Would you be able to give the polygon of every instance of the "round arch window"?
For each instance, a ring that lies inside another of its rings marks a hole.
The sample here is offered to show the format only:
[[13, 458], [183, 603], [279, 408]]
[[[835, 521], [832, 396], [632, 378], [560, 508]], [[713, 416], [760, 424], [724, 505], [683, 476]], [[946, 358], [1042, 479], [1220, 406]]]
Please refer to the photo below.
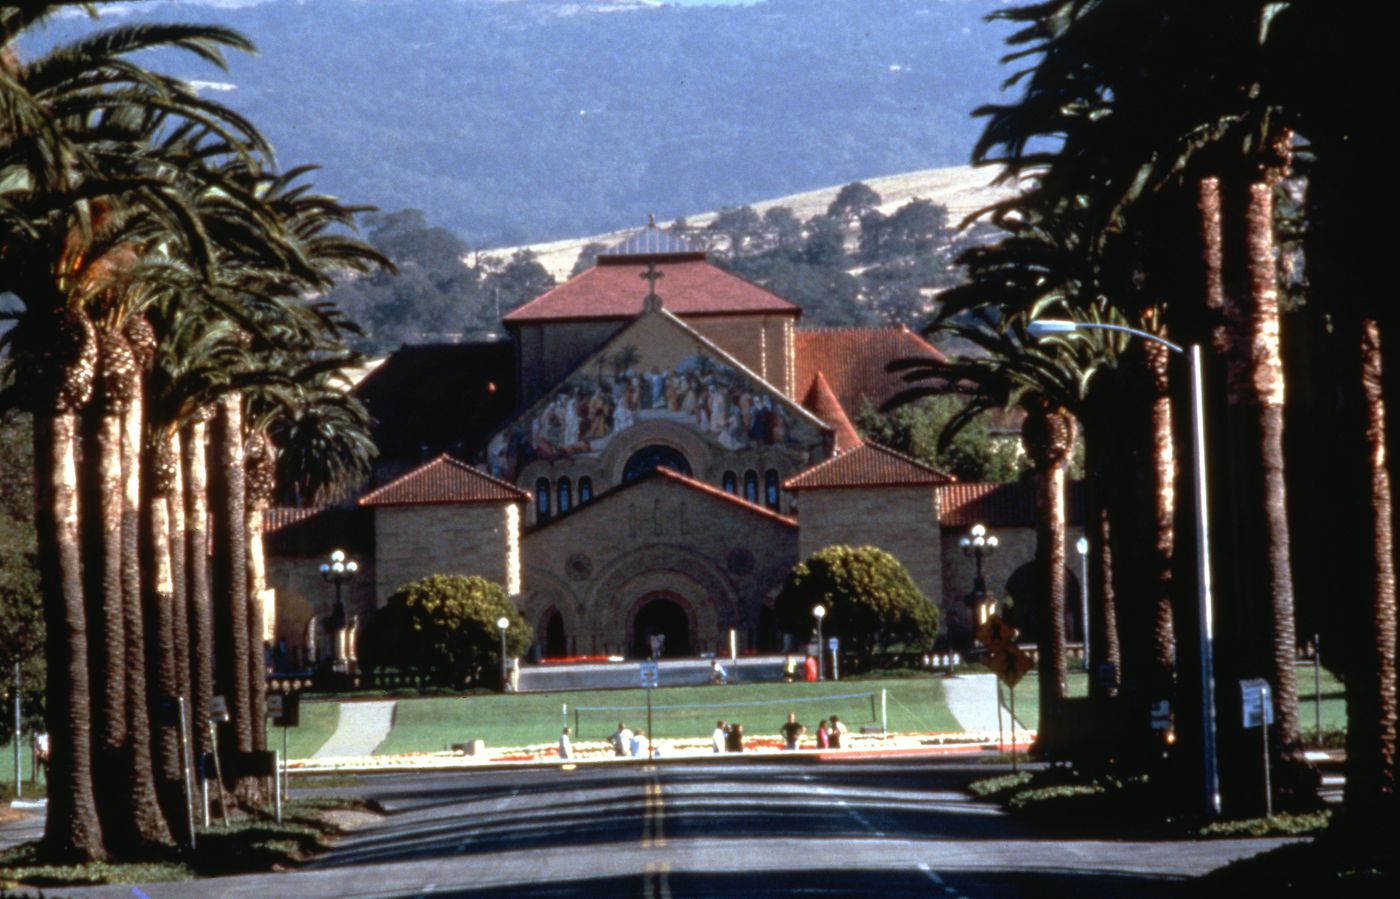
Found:
[[693, 471], [685, 456], [678, 450], [669, 446], [656, 444], [644, 447], [635, 452], [628, 460], [624, 468], [623, 478], [624, 482], [630, 482], [646, 475], [661, 467], [667, 468], [687, 476]]

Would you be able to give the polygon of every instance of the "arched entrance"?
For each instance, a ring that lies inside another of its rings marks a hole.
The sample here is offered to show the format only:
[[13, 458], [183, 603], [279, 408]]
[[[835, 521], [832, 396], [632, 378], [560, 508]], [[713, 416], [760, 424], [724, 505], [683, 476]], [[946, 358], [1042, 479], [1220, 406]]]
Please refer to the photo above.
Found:
[[542, 631], [543, 635], [543, 653], [546, 658], [556, 658], [563, 657], [568, 655], [563, 619], [562, 615], [558, 610], [554, 610], [547, 617]]
[[641, 600], [633, 623], [632, 654], [637, 657], [649, 657], [651, 653], [651, 637], [658, 634], [663, 638], [661, 655], [668, 657], [689, 656], [692, 652], [690, 637], [690, 620], [687, 611], [674, 595], [663, 593], [654, 593], [646, 596]]

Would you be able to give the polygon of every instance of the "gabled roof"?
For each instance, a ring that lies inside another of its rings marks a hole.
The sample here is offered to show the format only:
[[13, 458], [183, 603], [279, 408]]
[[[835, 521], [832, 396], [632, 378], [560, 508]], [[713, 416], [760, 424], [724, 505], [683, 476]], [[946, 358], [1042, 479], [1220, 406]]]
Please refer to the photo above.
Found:
[[[600, 256], [598, 264], [509, 313], [503, 320], [508, 325], [564, 320], [619, 319], [634, 317], [641, 312], [650, 287], [642, 276], [646, 273], [647, 257], [634, 255]], [[800, 307], [758, 286], [714, 266], [703, 258], [665, 258], [653, 256], [651, 260], [662, 277], [656, 282], [656, 291], [666, 309], [677, 315], [770, 314], [800, 315]]]
[[573, 506], [569, 511], [555, 515], [547, 521], [537, 524], [532, 532], [568, 521], [598, 508], [604, 503], [640, 485], [660, 479], [724, 502], [734, 505], [745, 512], [757, 515], [770, 521], [795, 528], [799, 525], [796, 519], [776, 513], [764, 506], [756, 504], [704, 482], [663, 467], [659, 467], [637, 479], [617, 485], [606, 491], [597, 495], [588, 502]]
[[837, 400], [822, 372], [818, 371], [801, 404], [814, 413], [835, 431], [834, 449], [838, 453], [843, 453], [861, 444], [862, 439]]
[[495, 503], [527, 502], [531, 500], [530, 494], [507, 482], [480, 471], [444, 453], [432, 461], [382, 486], [360, 498], [359, 505], [368, 507], [438, 504]]
[[786, 482], [783, 486], [788, 490], [864, 487], [941, 485], [952, 481], [951, 477], [902, 454], [877, 444], [864, 443], [859, 446], [809, 469]]
[[[990, 527], [1003, 526], [1034, 526], [1037, 522], [1035, 484], [1031, 479], [1010, 483], [953, 483], [940, 488], [940, 525], [946, 528], [961, 528], [980, 523]], [[1070, 523], [1078, 523], [1083, 521], [1084, 493], [1082, 480], [1066, 484], [1066, 520]]]
[[906, 386], [901, 374], [888, 372], [885, 367], [897, 358], [924, 357], [939, 361], [946, 361], [942, 353], [920, 336], [902, 327], [865, 327], [802, 329], [795, 332], [796, 385], [809, 385], [817, 373], [822, 371], [836, 398], [849, 416], [859, 415], [863, 398], [876, 408]]
[[353, 393], [364, 402], [373, 420], [372, 433], [382, 461], [408, 459], [415, 464], [440, 452], [451, 450], [463, 456], [472, 456], [484, 446], [486, 440], [514, 410], [517, 402], [513, 343], [504, 340], [478, 343], [403, 346], [356, 386]]

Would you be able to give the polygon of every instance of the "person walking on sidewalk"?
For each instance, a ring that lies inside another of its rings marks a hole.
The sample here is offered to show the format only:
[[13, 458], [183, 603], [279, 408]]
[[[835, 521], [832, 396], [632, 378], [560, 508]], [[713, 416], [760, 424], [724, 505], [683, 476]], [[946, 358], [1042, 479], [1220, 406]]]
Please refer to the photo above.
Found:
[[559, 758], [564, 760], [571, 759], [573, 755], [571, 741], [571, 727], [564, 726], [558, 745], [558, 752]]

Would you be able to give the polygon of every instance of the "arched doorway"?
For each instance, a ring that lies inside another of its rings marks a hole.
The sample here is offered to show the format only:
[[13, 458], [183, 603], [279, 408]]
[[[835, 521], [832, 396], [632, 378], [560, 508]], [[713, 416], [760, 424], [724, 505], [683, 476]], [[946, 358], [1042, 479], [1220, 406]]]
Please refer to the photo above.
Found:
[[546, 658], [560, 658], [568, 655], [567, 644], [562, 615], [557, 609], [548, 615], [542, 629], [543, 637], [543, 653]]
[[685, 455], [673, 447], [662, 444], [652, 444], [639, 449], [629, 457], [624, 467], [623, 478], [624, 482], [630, 482], [650, 473], [659, 467], [664, 467], [688, 476], [693, 471]]
[[644, 597], [636, 614], [633, 626], [632, 652], [634, 656], [646, 658], [651, 655], [651, 637], [658, 634], [663, 638], [661, 655], [668, 657], [688, 656], [692, 652], [690, 638], [690, 620], [686, 609], [671, 594], [657, 593]]

